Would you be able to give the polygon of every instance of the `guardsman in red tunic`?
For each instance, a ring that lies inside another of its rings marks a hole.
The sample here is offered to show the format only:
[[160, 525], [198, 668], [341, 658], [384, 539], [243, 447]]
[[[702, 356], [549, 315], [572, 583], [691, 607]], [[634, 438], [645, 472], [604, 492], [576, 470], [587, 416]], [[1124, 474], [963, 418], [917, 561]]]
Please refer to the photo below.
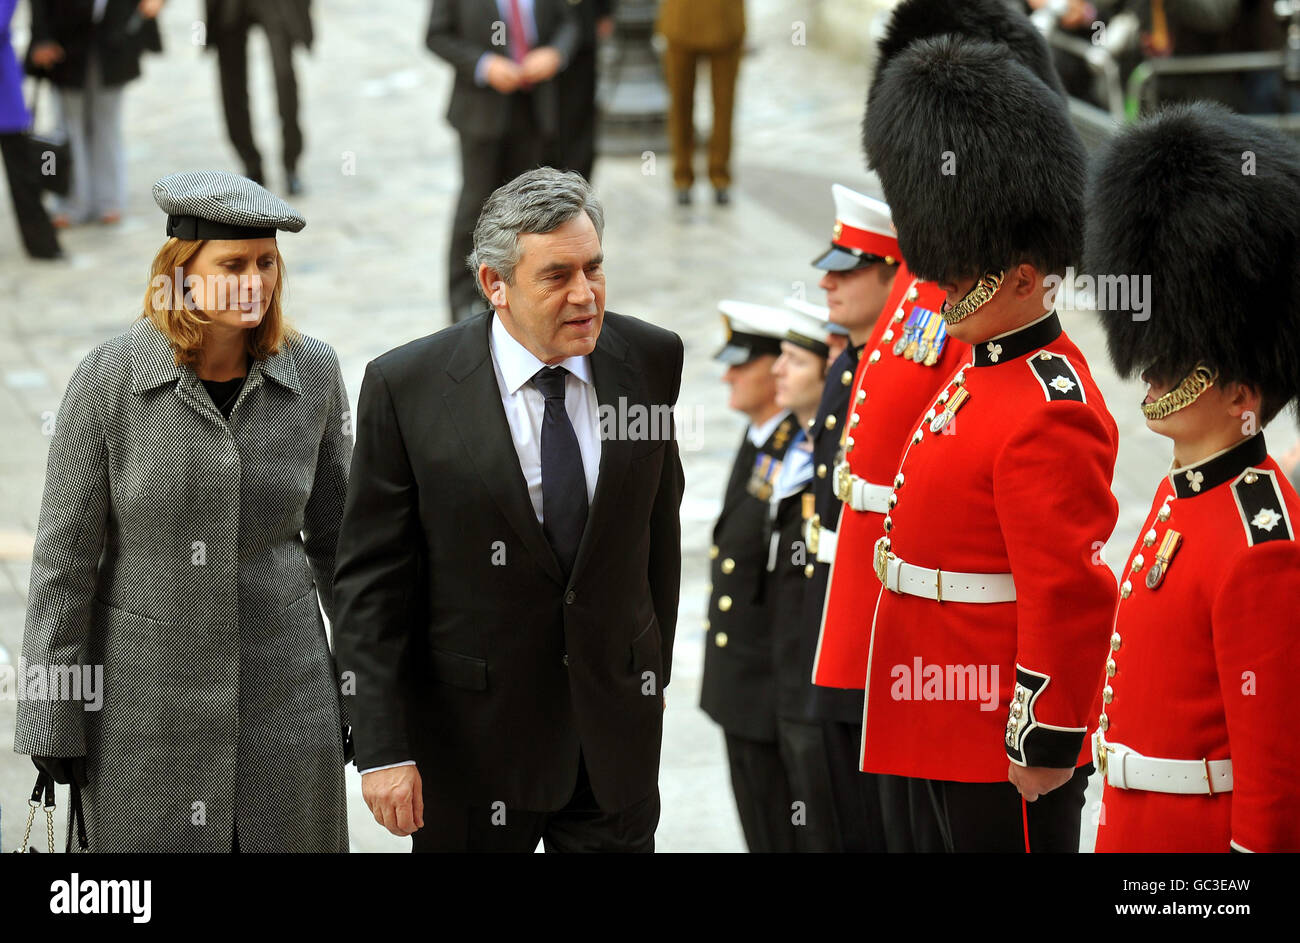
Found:
[[1098, 276], [1149, 273], [1149, 310], [1134, 314], [1127, 295], [1102, 311], [1112, 358], [1122, 376], [1139, 373], [1150, 387], [1141, 407], [1149, 428], [1173, 441], [1173, 466], [1159, 487], [1141, 534], [1123, 569], [1118, 618], [1107, 647], [1093, 745], [1105, 781], [1096, 845], [1097, 851], [1167, 852], [1300, 852], [1300, 701], [1294, 689], [1300, 674], [1300, 543], [1300, 498], [1266, 450], [1262, 427], [1300, 394], [1300, 149], [1283, 135], [1213, 104], [1175, 107], [1124, 132], [1098, 160], [1089, 205], [1086, 270]]
[[1084, 788], [1091, 767], [1086, 735], [1096, 686], [1084, 653], [1110, 636], [1119, 591], [1099, 552], [1114, 528], [1118, 508], [1110, 489], [1117, 447], [1117, 430], [1078, 348], [1067, 338], [1051, 305], [1053, 279], [1079, 260], [1085, 151], [1059, 96], [998, 44], [944, 35], [914, 42], [888, 64], [874, 88], [864, 127], [869, 160], [881, 179], [908, 267], [946, 292], [940, 311], [950, 336], [971, 343], [973, 354], [918, 416], [890, 486], [874, 559], [879, 591], [871, 623], [862, 763], [867, 771], [907, 777], [912, 804], [930, 800], [945, 849], [958, 851], [1077, 851]]

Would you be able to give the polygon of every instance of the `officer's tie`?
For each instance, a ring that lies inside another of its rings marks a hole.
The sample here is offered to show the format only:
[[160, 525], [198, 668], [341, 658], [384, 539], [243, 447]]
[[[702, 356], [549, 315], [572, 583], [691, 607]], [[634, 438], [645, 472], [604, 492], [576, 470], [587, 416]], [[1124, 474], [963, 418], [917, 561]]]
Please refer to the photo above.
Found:
[[565, 379], [569, 372], [563, 368], [544, 368], [533, 375], [531, 383], [544, 395], [545, 405], [540, 444], [543, 499], [543, 529], [566, 575], [571, 572], [585, 525], [588, 511], [586, 479], [579, 444], [565, 407]]

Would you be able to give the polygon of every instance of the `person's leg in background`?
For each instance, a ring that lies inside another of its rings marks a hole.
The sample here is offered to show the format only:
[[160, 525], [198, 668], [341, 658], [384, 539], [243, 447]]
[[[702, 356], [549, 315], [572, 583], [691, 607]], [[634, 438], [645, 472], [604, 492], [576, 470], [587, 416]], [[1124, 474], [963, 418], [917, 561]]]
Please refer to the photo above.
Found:
[[29, 256], [41, 259], [54, 259], [62, 255], [55, 231], [41, 201], [42, 190], [39, 169], [32, 161], [27, 138], [21, 133], [0, 134], [0, 147], [13, 204], [15, 217], [24, 246]]
[[689, 202], [690, 189], [694, 182], [693, 161], [695, 142], [694, 119], [694, 98], [698, 53], [671, 42], [666, 47], [662, 60], [670, 97], [669, 120], [669, 136], [673, 167], [673, 180], [680, 202]]
[[739, 45], [732, 49], [712, 53], [710, 57], [711, 69], [711, 90], [713, 101], [713, 126], [710, 138], [709, 153], [709, 177], [714, 188], [717, 202], [723, 204], [729, 202], [729, 191], [732, 183], [731, 164], [734, 107], [736, 95], [736, 85], [743, 47]]
[[297, 167], [303, 148], [303, 137], [298, 117], [299, 107], [299, 97], [293, 61], [293, 44], [287, 30], [276, 28], [265, 29], [271, 53], [283, 139], [282, 163], [286, 174], [286, 189], [292, 194], [300, 192], [301, 185], [297, 175]]
[[71, 169], [68, 195], [54, 197], [55, 213], [53, 223], [57, 227], [83, 223], [89, 218], [89, 200], [90, 186], [88, 172], [89, 166], [87, 132], [87, 98], [83, 90], [74, 88], [59, 88], [57, 97], [58, 107], [58, 128], [68, 142], [71, 161]]
[[791, 789], [777, 743], [751, 740], [727, 733], [725, 738], [733, 792], [747, 848], [752, 853], [782, 853], [795, 851]]
[[90, 160], [87, 176], [90, 182], [89, 199], [89, 211], [92, 217], [106, 223], [114, 223], [120, 220], [126, 201], [126, 171], [122, 124], [122, 111], [123, 85], [107, 87], [100, 83], [97, 72], [97, 64], [92, 56], [88, 70], [85, 107], [87, 112], [88, 138], [87, 152]]
[[227, 130], [231, 143], [243, 164], [245, 175], [259, 183], [264, 181], [262, 162], [252, 132], [247, 75], [247, 52], [248, 24], [243, 22], [237, 29], [222, 33], [216, 40], [221, 97]]
[[781, 758], [786, 770], [791, 793], [790, 815], [793, 821], [796, 850], [803, 853], [839, 852], [845, 850], [842, 824], [838, 818], [823, 727], [820, 722], [806, 723], [778, 717], [778, 740]]
[[487, 306], [479, 296], [475, 277], [468, 269], [466, 260], [473, 248], [473, 232], [484, 202], [498, 185], [502, 164], [503, 142], [496, 138], [473, 138], [462, 133], [459, 140], [461, 156], [462, 186], [453, 217], [448, 256], [448, 300], [450, 322], [463, 320]]

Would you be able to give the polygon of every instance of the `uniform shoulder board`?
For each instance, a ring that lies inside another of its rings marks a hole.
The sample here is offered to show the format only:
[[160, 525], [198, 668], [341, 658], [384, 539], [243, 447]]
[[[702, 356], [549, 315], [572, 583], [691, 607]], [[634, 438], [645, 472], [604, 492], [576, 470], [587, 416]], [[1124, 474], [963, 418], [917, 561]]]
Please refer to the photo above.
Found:
[[1294, 533], [1284, 498], [1273, 471], [1264, 469], [1248, 468], [1232, 484], [1233, 495], [1245, 529], [1249, 547], [1272, 540], [1295, 540]]
[[1043, 350], [1032, 355], [1026, 362], [1043, 390], [1047, 401], [1066, 400], [1086, 402], [1085, 391], [1076, 372], [1066, 356]]

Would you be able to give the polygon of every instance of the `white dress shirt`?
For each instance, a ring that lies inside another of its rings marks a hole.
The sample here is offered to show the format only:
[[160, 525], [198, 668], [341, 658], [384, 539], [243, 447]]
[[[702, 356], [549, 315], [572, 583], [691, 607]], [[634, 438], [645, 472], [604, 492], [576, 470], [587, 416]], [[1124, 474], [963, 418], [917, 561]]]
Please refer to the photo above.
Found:
[[[539, 523], [543, 522], [543, 506], [540, 443], [545, 407], [545, 397], [530, 381], [533, 375], [547, 366], [508, 333], [498, 316], [493, 315], [489, 345], [499, 394], [531, 502]], [[565, 406], [577, 438], [586, 478], [588, 507], [593, 500], [598, 476], [601, 453], [599, 408], [588, 357], [570, 357], [558, 364], [570, 372], [565, 379]], [[366, 773], [415, 763], [410, 760], [360, 771]]]

